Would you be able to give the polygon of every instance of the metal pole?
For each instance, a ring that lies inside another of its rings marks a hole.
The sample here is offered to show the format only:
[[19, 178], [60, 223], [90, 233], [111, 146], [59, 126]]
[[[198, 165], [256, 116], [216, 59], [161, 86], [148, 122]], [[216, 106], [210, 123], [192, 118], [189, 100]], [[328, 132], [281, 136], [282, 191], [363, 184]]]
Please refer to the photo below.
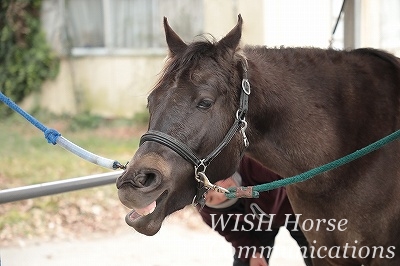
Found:
[[98, 174], [82, 177], [74, 178], [63, 180], [27, 186], [15, 188], [0, 190], [0, 204], [29, 199], [44, 196], [67, 192], [99, 186], [111, 184], [116, 182], [117, 177], [120, 176], [123, 171], [116, 171], [108, 173]]
[[360, 47], [360, 20], [361, 6], [362, 2], [359, 0], [351, 0], [345, 2], [344, 9], [344, 49], [354, 49]]

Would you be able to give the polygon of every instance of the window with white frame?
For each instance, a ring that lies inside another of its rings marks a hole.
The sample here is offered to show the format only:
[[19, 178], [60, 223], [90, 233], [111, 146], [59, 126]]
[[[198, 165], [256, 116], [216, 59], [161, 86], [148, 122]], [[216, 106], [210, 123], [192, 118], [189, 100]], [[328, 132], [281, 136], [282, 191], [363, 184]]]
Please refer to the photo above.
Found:
[[[58, 42], [64, 52], [71, 52], [76, 55], [122, 53], [136, 51], [154, 51], [166, 47], [163, 26], [163, 16], [167, 17], [171, 26], [177, 31], [182, 38], [189, 41], [196, 35], [202, 33], [203, 27], [203, 0], [55, 0], [44, 0], [43, 19], [46, 31], [52, 36], [57, 36]], [[50, 36], [49, 41], [54, 42]]]

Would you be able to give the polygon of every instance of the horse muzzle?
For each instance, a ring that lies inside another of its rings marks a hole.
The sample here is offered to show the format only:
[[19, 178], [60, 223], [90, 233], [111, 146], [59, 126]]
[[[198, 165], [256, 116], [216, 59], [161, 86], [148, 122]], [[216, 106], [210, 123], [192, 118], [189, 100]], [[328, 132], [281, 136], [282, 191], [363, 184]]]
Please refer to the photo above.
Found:
[[194, 194], [196, 193], [196, 182], [191, 176], [193, 169], [191, 165], [170, 149], [157, 143], [151, 142], [147, 142], [141, 145], [123, 173], [116, 181], [116, 185], [118, 189], [118, 195], [121, 203], [132, 210], [125, 217], [126, 223], [140, 233], [147, 235], [153, 235], [158, 232], [166, 216], [190, 204]]

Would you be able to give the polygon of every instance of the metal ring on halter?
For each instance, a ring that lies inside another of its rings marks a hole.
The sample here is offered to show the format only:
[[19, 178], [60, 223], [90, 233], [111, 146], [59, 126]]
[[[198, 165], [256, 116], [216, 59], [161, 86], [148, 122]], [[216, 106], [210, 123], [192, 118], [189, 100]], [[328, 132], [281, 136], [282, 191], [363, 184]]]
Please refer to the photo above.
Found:
[[245, 119], [241, 117], [243, 116], [244, 118], [243, 111], [243, 110], [238, 109], [236, 113], [236, 119], [240, 121], [242, 121]]
[[244, 92], [248, 95], [250, 95], [251, 91], [250, 83], [249, 83], [248, 79], [243, 79], [242, 82], [242, 88]]
[[240, 115], [240, 110], [237, 110], [236, 115], [236, 119], [238, 120], [243, 124], [241, 129], [244, 130], [248, 129], [247, 128], [247, 122], [244, 117], [242, 118], [240, 117], [241, 113]]
[[204, 162], [204, 159], [199, 161], [201, 162], [196, 166], [194, 166], [195, 172], [195, 178], [198, 182], [202, 182], [203, 181], [199, 179], [200, 172], [201, 173], [205, 175], [205, 173], [207, 166]]

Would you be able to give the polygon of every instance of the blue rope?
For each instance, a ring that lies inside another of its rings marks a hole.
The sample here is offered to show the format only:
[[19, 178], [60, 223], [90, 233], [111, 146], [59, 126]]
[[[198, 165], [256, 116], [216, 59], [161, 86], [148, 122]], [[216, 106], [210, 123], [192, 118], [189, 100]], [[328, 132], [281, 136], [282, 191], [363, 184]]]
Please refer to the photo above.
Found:
[[44, 133], [45, 138], [47, 139], [48, 143], [55, 145], [57, 144], [57, 138], [62, 135], [57, 131], [58, 130], [48, 128], [41, 123], [35, 118], [26, 112], [21, 108], [14, 102], [9, 98], [5, 96], [1, 91], [0, 94], [0, 100], [4, 102], [7, 105], [13, 110], [17, 112], [32, 124]]
[[21, 108], [17, 104], [7, 97], [0, 91], [0, 100], [10, 107], [10, 108], [18, 113], [36, 127], [43, 132], [47, 142], [54, 145], [58, 144], [62, 147], [80, 157], [86, 160], [106, 168], [114, 169], [125, 169], [127, 165], [123, 165], [117, 161], [116, 161], [99, 156], [89, 152], [82, 148], [69, 141], [63, 137], [61, 135], [56, 129], [48, 128], [41, 123], [35, 118], [31, 115], [26, 112]]

